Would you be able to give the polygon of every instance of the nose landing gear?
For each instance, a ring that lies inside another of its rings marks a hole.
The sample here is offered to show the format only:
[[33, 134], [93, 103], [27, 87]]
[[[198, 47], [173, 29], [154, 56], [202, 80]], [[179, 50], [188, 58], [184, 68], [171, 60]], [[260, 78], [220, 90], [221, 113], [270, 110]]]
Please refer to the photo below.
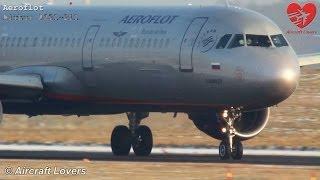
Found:
[[140, 156], [147, 156], [151, 153], [153, 145], [153, 140], [152, 133], [149, 127], [142, 125], [140, 125], [141, 120], [147, 117], [148, 117], [148, 113], [134, 112], [128, 112], [127, 116], [129, 120], [129, 128], [125, 126], [119, 126], [115, 127], [112, 133], [111, 138], [111, 145], [112, 151], [114, 155], [123, 156], [125, 156], [129, 154], [131, 147], [132, 147], [135, 154], [135, 155]]
[[240, 108], [232, 108], [229, 110], [224, 110], [222, 115], [222, 119], [223, 119], [226, 125], [222, 130], [222, 131], [225, 135], [225, 139], [220, 143], [219, 148], [219, 153], [220, 159], [225, 160], [229, 159], [231, 155], [231, 157], [236, 160], [240, 160], [242, 158], [243, 154], [243, 146], [241, 142], [237, 137], [236, 139], [236, 130], [234, 127], [234, 122], [237, 121], [241, 120], [242, 113]]

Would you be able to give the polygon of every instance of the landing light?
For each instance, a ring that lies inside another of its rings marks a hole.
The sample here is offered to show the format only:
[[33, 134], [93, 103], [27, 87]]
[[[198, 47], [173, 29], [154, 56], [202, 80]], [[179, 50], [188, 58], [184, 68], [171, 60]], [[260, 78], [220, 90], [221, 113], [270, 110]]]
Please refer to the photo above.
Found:
[[283, 71], [282, 77], [287, 81], [292, 81], [295, 77], [295, 72], [294, 74], [293, 70], [287, 69]]
[[223, 118], [227, 118], [228, 116], [228, 111], [226, 110], [224, 110], [223, 115], [222, 113]]
[[222, 128], [221, 132], [222, 131], [224, 133], [226, 133], [227, 129], [226, 128]]

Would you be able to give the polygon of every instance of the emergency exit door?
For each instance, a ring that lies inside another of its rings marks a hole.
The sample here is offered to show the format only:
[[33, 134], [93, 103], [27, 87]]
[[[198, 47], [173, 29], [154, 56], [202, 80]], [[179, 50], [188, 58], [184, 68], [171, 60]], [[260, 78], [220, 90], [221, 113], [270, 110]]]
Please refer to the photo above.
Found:
[[93, 67], [93, 56], [94, 42], [98, 32], [100, 28], [100, 26], [98, 25], [93, 25], [89, 27], [86, 33], [85, 38], [83, 43], [82, 52], [82, 67], [85, 69], [92, 69]]
[[194, 19], [193, 19], [189, 26], [188, 27], [183, 37], [180, 48], [179, 62], [180, 64], [180, 71], [185, 72], [193, 72], [193, 53], [196, 42], [202, 29], [208, 20], [208, 18], [206, 17], [198, 17]]

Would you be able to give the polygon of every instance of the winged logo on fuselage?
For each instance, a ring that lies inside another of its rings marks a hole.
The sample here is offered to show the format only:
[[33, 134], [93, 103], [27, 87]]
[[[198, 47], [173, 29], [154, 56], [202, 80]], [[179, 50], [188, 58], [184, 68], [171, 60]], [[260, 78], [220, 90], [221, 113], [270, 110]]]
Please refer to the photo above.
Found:
[[113, 34], [117, 37], [121, 37], [127, 34], [129, 32], [118, 31], [120, 32], [113, 32]]
[[216, 33], [216, 29], [209, 29], [207, 30], [206, 30], [202, 33], [200, 37], [198, 46], [201, 50], [202, 53], [205, 53], [212, 49], [217, 42], [218, 38]]

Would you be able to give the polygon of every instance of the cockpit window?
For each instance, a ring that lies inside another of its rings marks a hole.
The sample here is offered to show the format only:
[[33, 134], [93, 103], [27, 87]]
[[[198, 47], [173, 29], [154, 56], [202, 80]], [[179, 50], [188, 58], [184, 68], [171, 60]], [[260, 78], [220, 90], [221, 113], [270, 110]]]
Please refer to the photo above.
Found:
[[232, 40], [229, 46], [227, 47], [229, 48], [233, 48], [240, 47], [245, 45], [244, 37], [243, 34], [235, 34], [235, 35]]
[[223, 36], [219, 41], [216, 47], [216, 49], [221, 49], [225, 48], [227, 44], [232, 36], [232, 34], [227, 34]]
[[268, 36], [266, 35], [257, 35], [247, 34], [246, 37], [247, 46], [251, 46], [266, 47], [270, 47], [272, 45], [270, 40]]
[[273, 42], [273, 44], [277, 47], [289, 46], [288, 45], [288, 44], [286, 40], [285, 39], [282, 34], [277, 34], [279, 35], [272, 35], [271, 38]]

